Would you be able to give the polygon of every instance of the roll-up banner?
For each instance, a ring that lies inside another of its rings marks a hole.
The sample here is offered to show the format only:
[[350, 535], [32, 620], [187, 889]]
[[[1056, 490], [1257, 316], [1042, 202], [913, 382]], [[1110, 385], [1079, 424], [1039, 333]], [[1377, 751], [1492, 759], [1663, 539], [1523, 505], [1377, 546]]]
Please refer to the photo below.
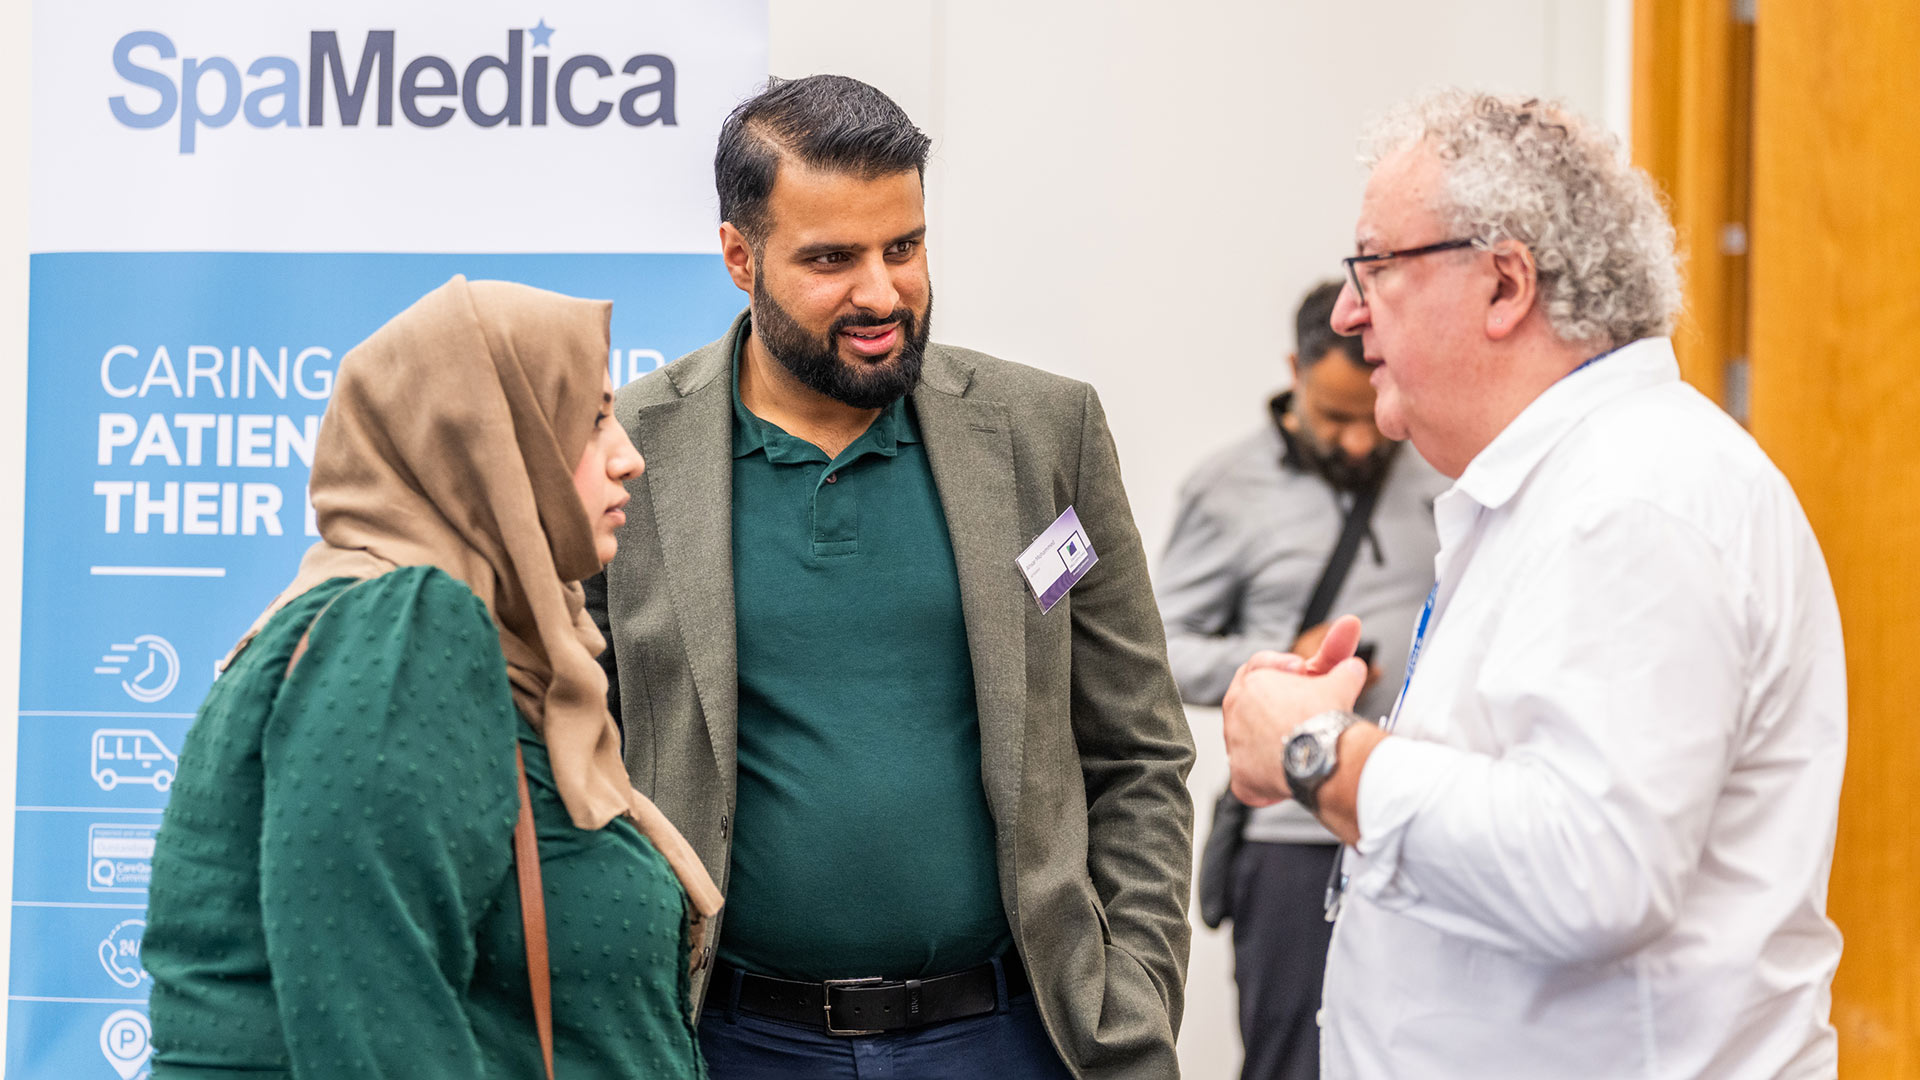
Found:
[[304, 491], [317, 431], [341, 356], [380, 324], [452, 275], [509, 279], [615, 303], [609, 364], [618, 385], [718, 336], [743, 302], [718, 263], [711, 163], [720, 121], [766, 75], [766, 0], [512, 0], [269, 3], [246, 0], [38, 0], [33, 13], [32, 235], [23, 603], [6, 1065], [9, 1080], [136, 1080], [150, 1070], [149, 980], [139, 960], [151, 854], [186, 729], [231, 644], [289, 577], [317, 534]]

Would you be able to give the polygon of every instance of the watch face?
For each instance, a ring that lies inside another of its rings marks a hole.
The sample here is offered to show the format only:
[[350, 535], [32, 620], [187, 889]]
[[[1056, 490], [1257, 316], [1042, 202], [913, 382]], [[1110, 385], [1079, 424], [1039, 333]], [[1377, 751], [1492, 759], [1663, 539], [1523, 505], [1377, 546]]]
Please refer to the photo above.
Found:
[[1310, 734], [1302, 733], [1293, 736], [1285, 747], [1285, 768], [1288, 774], [1298, 777], [1309, 777], [1315, 775], [1323, 765], [1326, 756], [1319, 739]]

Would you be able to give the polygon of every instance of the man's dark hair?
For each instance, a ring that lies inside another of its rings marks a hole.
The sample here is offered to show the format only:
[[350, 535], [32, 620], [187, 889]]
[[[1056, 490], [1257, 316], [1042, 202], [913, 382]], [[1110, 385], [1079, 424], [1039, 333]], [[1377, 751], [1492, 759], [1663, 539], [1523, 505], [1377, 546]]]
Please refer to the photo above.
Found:
[[1295, 350], [1299, 365], [1304, 369], [1317, 364], [1336, 348], [1340, 349], [1348, 361], [1364, 367], [1362, 346], [1359, 337], [1337, 334], [1329, 323], [1343, 284], [1337, 280], [1327, 280], [1314, 287], [1305, 297], [1296, 315], [1296, 339]]
[[866, 180], [915, 169], [924, 184], [925, 166], [931, 141], [888, 96], [872, 86], [845, 76], [817, 75], [791, 80], [772, 78], [761, 92], [739, 105], [722, 124], [715, 160], [715, 174], [721, 219], [734, 225], [757, 249], [772, 228], [768, 204], [782, 159], [788, 158], [812, 168], [854, 175]]

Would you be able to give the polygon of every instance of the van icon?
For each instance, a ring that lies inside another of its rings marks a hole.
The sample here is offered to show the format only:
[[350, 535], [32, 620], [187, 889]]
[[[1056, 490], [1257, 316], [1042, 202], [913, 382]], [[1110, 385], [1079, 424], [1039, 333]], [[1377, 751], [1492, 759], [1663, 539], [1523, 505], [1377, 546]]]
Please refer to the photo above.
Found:
[[149, 729], [98, 729], [92, 735], [91, 776], [102, 790], [110, 791], [120, 784], [149, 785], [159, 792], [167, 792], [177, 771], [177, 756]]

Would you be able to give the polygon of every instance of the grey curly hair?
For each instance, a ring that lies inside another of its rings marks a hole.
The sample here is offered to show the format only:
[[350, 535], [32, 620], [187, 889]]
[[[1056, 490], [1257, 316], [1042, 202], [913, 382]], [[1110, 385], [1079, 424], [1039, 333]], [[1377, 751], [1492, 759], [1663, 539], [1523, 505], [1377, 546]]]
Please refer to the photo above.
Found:
[[1617, 347], [1643, 337], [1669, 335], [1683, 303], [1674, 229], [1648, 176], [1626, 161], [1615, 138], [1593, 128], [1559, 103], [1445, 89], [1407, 103], [1381, 119], [1363, 140], [1362, 161], [1370, 167], [1415, 142], [1429, 145], [1443, 164], [1445, 205], [1435, 208], [1456, 232], [1490, 246], [1502, 240], [1519, 241], [1534, 256], [1543, 308], [1558, 339]]

